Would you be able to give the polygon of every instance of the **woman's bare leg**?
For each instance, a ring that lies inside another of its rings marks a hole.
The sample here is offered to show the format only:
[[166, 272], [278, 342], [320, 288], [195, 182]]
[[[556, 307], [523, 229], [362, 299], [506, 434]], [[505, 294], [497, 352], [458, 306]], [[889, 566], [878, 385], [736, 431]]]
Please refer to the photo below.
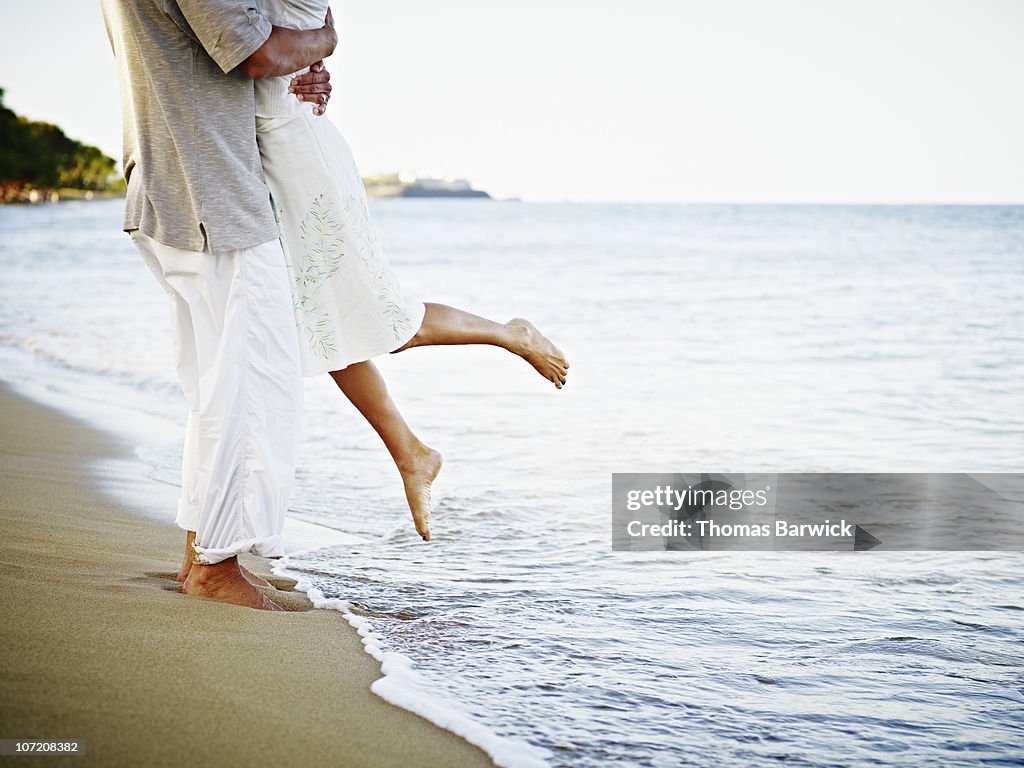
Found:
[[331, 372], [331, 376], [341, 390], [383, 440], [401, 474], [408, 502], [416, 529], [423, 539], [429, 541], [430, 501], [431, 485], [442, 467], [442, 455], [421, 442], [411, 430], [389, 394], [386, 383], [374, 364], [368, 361], [350, 365], [344, 369]]
[[436, 303], [426, 303], [423, 323], [413, 338], [395, 353], [418, 346], [441, 345], [484, 344], [501, 347], [521, 357], [528, 362], [545, 378], [553, 382], [559, 390], [565, 383], [569, 365], [561, 351], [529, 322], [520, 318], [501, 324], [456, 308]]
[[[383, 440], [401, 474], [416, 530], [429, 542], [430, 498], [431, 485], [442, 467], [442, 455], [421, 442], [408, 425], [390, 396], [384, 379], [371, 361], [364, 361], [330, 373], [336, 384]], [[416, 335], [395, 353], [418, 346], [477, 344], [493, 345], [507, 350], [521, 357], [558, 388], [565, 384], [569, 364], [560, 350], [528, 321], [518, 318], [503, 324], [442, 304], [426, 303], [424, 319]]]

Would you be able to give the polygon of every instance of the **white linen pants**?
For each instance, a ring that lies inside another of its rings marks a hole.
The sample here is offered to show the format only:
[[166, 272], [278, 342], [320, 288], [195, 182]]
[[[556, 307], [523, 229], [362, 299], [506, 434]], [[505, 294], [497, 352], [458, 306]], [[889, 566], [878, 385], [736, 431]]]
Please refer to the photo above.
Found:
[[276, 240], [251, 248], [215, 255], [173, 248], [135, 231], [131, 238], [170, 299], [173, 342], [177, 373], [189, 407], [182, 467], [182, 490], [175, 522], [184, 529], [195, 531], [195, 555], [199, 562], [213, 564], [246, 551], [269, 558], [284, 555], [282, 527], [294, 478], [303, 393], [298, 343], [287, 270], [280, 242]]

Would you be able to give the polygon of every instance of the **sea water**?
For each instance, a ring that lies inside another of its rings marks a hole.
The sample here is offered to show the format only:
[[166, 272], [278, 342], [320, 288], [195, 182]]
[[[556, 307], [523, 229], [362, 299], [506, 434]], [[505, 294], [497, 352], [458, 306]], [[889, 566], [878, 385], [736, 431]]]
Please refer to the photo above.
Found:
[[[612, 553], [610, 526], [611, 472], [1021, 471], [1024, 417], [1024, 207], [944, 207], [584, 205], [447, 200], [380, 200], [370, 206], [381, 237], [408, 293], [496, 318], [528, 317], [562, 347], [572, 363], [568, 386], [560, 393], [519, 360], [493, 347], [417, 349], [378, 361], [397, 401], [422, 439], [445, 454], [428, 545], [414, 534], [396, 470], [376, 436], [324, 376], [307, 382], [306, 420], [293, 516], [349, 533], [358, 541], [293, 557], [288, 565], [324, 602], [344, 607], [400, 681], [413, 669], [419, 693], [404, 702], [491, 749], [504, 764], [603, 765], [1020, 765], [1024, 757], [1024, 556], [1017, 553]], [[148, 476], [169, 486], [178, 480], [184, 405], [173, 375], [165, 298], [119, 228], [121, 201], [0, 208], [0, 354], [4, 380], [95, 414], [111, 429], [131, 431]], [[397, 687], [377, 690], [402, 704]], [[154, 420], [169, 429], [138, 429]]]

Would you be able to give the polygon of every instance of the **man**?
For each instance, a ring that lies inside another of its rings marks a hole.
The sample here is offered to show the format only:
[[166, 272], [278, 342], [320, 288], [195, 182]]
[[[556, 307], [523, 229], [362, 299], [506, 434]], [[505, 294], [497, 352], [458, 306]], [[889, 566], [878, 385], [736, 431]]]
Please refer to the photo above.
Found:
[[[124, 227], [170, 299], [177, 373], [189, 407], [177, 523], [187, 531], [183, 592], [256, 608], [281, 610], [258, 590], [236, 559], [244, 551], [270, 557], [283, 555], [281, 532], [294, 471], [302, 402], [302, 383], [288, 278], [256, 142], [252, 78], [284, 75], [306, 68], [331, 54], [338, 41], [330, 14], [321, 29], [302, 32], [273, 26], [250, 1], [228, 0], [101, 0], [107, 31], [118, 64], [124, 119], [124, 171], [128, 186]], [[301, 98], [325, 106], [330, 88], [326, 71], [319, 66], [299, 81]]]

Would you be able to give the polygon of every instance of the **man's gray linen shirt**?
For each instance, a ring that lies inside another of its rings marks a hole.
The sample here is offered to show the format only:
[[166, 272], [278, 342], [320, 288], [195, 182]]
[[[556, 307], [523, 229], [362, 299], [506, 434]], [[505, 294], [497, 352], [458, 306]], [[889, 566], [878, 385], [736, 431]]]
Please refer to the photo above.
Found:
[[255, 133], [254, 87], [251, 79], [232, 71], [267, 40], [273, 27], [250, 0], [101, 0], [108, 33], [118, 65], [123, 108], [124, 142], [123, 166], [128, 188], [124, 224], [125, 231], [140, 230], [160, 243], [187, 250], [217, 253], [256, 246], [276, 238], [278, 233], [262, 172]]

